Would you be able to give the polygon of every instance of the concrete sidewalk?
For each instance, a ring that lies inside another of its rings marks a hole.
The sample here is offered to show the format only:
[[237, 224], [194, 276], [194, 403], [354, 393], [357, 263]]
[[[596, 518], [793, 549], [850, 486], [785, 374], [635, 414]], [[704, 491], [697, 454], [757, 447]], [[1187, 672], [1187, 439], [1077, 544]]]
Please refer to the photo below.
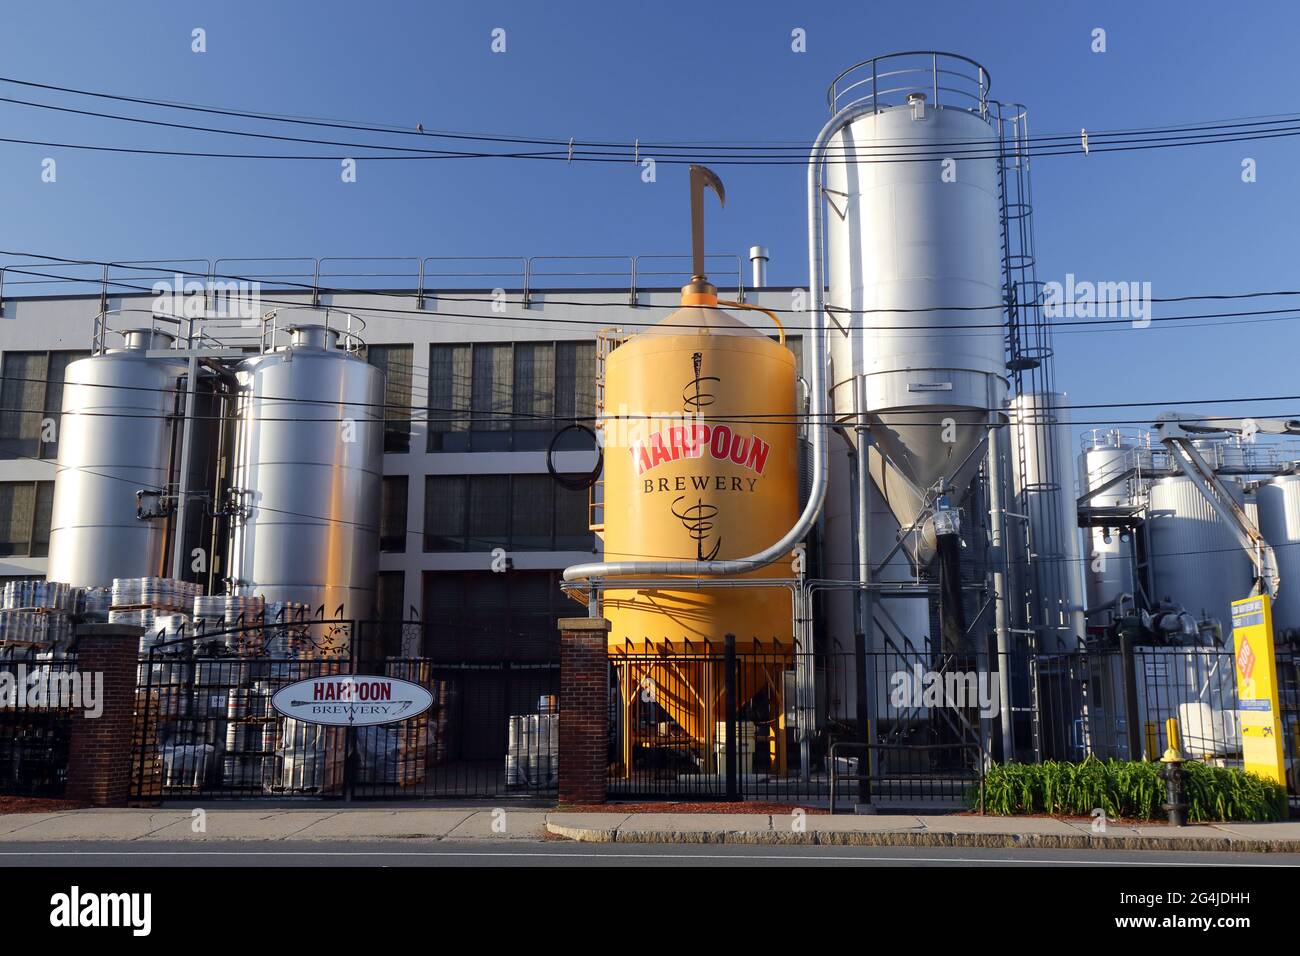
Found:
[[592, 812], [577, 813], [525, 807], [273, 808], [215, 806], [201, 809], [110, 809], [0, 815], [0, 844], [78, 840], [203, 842], [218, 841], [509, 840], [567, 839], [590, 842], [653, 843], [718, 843], [999, 848], [1110, 849], [1300, 852], [1300, 822], [1245, 824], [1205, 824], [1176, 828], [1160, 825], [1107, 824], [1104, 831], [1094, 832], [1090, 822], [1037, 818], [891, 815], [863, 816], [667, 813]]

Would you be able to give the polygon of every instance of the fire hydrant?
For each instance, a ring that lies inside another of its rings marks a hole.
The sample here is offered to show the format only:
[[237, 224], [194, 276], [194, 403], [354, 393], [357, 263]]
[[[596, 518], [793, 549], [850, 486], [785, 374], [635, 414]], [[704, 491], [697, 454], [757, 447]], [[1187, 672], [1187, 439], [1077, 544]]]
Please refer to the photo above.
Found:
[[1169, 746], [1161, 758], [1162, 767], [1157, 772], [1166, 785], [1166, 801], [1161, 807], [1166, 811], [1169, 824], [1182, 827], [1185, 823], [1185, 813], [1187, 806], [1185, 795], [1185, 772], [1183, 768], [1184, 758], [1179, 749], [1178, 726], [1176, 718], [1169, 718], [1166, 723]]

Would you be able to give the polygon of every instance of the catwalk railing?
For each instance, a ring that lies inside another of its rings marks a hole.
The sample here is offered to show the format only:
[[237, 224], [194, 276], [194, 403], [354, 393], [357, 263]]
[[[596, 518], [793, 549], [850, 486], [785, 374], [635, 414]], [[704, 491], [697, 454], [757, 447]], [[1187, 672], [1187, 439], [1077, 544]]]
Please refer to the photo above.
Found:
[[[628, 306], [638, 306], [640, 293], [677, 288], [689, 281], [692, 270], [690, 255], [652, 255], [622, 256], [524, 256], [300, 258], [293, 257], [123, 261], [114, 263], [45, 261], [37, 257], [0, 264], [0, 316], [8, 300], [44, 297], [99, 295], [101, 312], [109, 309], [111, 299], [130, 294], [150, 294], [161, 283], [166, 296], [203, 296], [206, 307], [215, 307], [225, 296], [250, 296], [253, 291], [308, 294], [312, 305], [321, 305], [322, 297], [338, 293], [409, 293], [421, 310], [430, 298], [462, 292], [502, 289], [519, 295], [524, 306], [531, 305], [534, 295], [545, 291], [615, 290], [625, 292]], [[745, 301], [745, 265], [735, 254], [706, 254], [706, 264], [717, 285]]]

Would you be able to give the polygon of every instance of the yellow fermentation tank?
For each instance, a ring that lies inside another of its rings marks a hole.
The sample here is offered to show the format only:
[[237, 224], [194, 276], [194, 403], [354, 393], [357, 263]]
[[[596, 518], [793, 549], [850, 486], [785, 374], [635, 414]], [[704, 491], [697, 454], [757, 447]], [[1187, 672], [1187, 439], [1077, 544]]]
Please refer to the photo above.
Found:
[[[796, 406], [796, 364], [792, 351], [719, 306], [715, 289], [699, 277], [683, 289], [682, 308], [612, 351], [606, 360], [604, 404], [604, 540], [606, 561], [737, 559], [759, 552], [783, 537], [795, 522], [799, 505]], [[637, 588], [633, 578], [612, 578], [602, 588], [604, 616], [610, 621], [609, 651], [620, 672], [626, 722], [651, 684], [653, 699], [688, 738], [712, 755], [724, 712], [722, 660], [725, 634], [736, 636], [738, 704], [742, 706], [766, 690], [774, 764], [784, 768], [783, 675], [793, 652], [792, 596], [788, 586]], [[790, 557], [745, 576], [751, 578], [793, 578]], [[624, 763], [631, 768], [631, 734], [624, 733]]]

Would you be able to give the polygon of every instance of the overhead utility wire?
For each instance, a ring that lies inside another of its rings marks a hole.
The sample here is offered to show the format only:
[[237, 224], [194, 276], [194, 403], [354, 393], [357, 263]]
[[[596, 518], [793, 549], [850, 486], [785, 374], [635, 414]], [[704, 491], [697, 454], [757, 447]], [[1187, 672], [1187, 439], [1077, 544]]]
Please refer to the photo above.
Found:
[[[393, 315], [419, 317], [426, 320], [445, 317], [517, 323], [592, 326], [605, 329], [611, 325], [611, 320], [593, 320], [549, 316], [473, 313], [403, 309], [370, 305], [326, 306], [306, 306], [300, 301], [278, 299], [259, 296], [259, 302], [264, 304], [352, 313], [374, 312]], [[1286, 314], [1300, 311], [1298, 306], [1276, 309], [1150, 317], [1140, 320], [1147, 323], [1188, 322], [1187, 328], [1199, 328], [1251, 324], [1255, 322], [1286, 321], [1300, 317]], [[969, 334], [978, 334], [978, 329], [1007, 330], [1007, 322], [991, 323], [964, 323], [959, 325], [857, 326], [861, 331], [886, 331], [902, 336], [917, 333], [941, 333], [950, 338], [959, 338]], [[1049, 320], [1051, 329], [1057, 334], [1087, 334], [1109, 330], [1133, 330], [1135, 318]], [[5, 268], [5, 272], [42, 277], [61, 282], [72, 281], [65, 277], [11, 266]], [[110, 278], [108, 285], [153, 295], [153, 289]], [[1263, 316], [1274, 317], [1246, 319], [1240, 322], [1217, 322], [1195, 325], [1189, 324], [1201, 319], [1227, 319]], [[638, 322], [622, 321], [620, 325], [650, 328], [656, 326], [654, 321]], [[786, 325], [786, 332], [812, 332], [813, 327]], [[368, 290], [332, 290], [332, 294], [368, 294]], [[675, 328], [707, 328], [702, 324], [682, 323]], [[628, 308], [627, 303], [619, 303], [620, 308]], [[974, 307], [987, 311], [993, 307]], [[832, 315], [840, 310], [827, 309]], [[1066, 328], [1085, 325], [1090, 328]], [[1026, 326], [1027, 335], [1034, 330]], [[170, 316], [160, 316], [165, 319], [176, 319]], [[1289, 295], [1295, 293], [1275, 293], [1279, 295]], [[669, 306], [655, 306], [665, 309]]]
[[[251, 111], [116, 94], [41, 83], [0, 76], [1, 83], [70, 94], [184, 111], [301, 125], [398, 135], [529, 145], [548, 145], [568, 148], [569, 137], [534, 137], [417, 129], [388, 124], [346, 122], [266, 112]], [[1218, 129], [1273, 125], [1300, 120], [1300, 114], [1284, 113], [1204, 121], [1199, 123], [1094, 131], [1089, 133], [1090, 141], [1100, 138], [1127, 136], [1134, 133], [1194, 132]], [[750, 150], [775, 148], [806, 152], [808, 144], [798, 143], [782, 147], [761, 142], [730, 146], [715, 143], [693, 144], [643, 141], [640, 147], [651, 149], [673, 149], [691, 145], [708, 145], [716, 149]], [[1022, 138], [1018, 142], [1078, 142], [1079, 133], [1037, 134]], [[637, 146], [634, 142], [585, 141], [580, 145], [631, 150]], [[983, 140], [952, 141], [954, 145], [979, 145]], [[879, 141], [907, 146], [905, 141]]]
[[[335, 524], [359, 528], [369, 531], [380, 529], [373, 526], [336, 517], [278, 509], [258, 503], [255, 509], [278, 515], [308, 519], [328, 524]], [[79, 473], [120, 482], [139, 488], [140, 482], [117, 475], [94, 471], [88, 468], [75, 468]], [[630, 557], [665, 560], [677, 559], [681, 555], [662, 555], [603, 551], [605, 556]], [[1170, 554], [1189, 555], [1227, 553], [1240, 552], [1240, 547], [1174, 552]], [[467, 534], [463, 535], [448, 535], [459, 540], [497, 543], [499, 539], [482, 535]], [[1051, 564], [1078, 563], [1095, 560], [1091, 555], [1074, 559], [1058, 558], [1047, 559]], [[417, 537], [422, 540], [432, 534], [424, 529], [404, 528], [404, 537]], [[15, 455], [20, 458], [49, 465], [47, 460], [25, 455]], [[1300, 547], [1300, 542], [1273, 544], [1275, 550], [1287, 547]], [[857, 566], [844, 562], [831, 562], [831, 566]], [[1045, 559], [1027, 557], [1021, 561], [1041, 561]], [[480, 553], [490, 558], [491, 552], [467, 552]], [[479, 477], [473, 475], [452, 477]], [[467, 553], [450, 551], [440, 553]], [[520, 551], [525, 551], [530, 549], [514, 549]], [[628, 582], [629, 587], [636, 582]], [[620, 590], [614, 587], [609, 590]], [[195, 501], [203, 500], [196, 497]]]
[[[453, 158], [483, 158], [487, 156], [509, 156], [516, 159], [526, 156], [575, 158], [613, 157], [625, 162], [629, 149], [636, 156], [653, 147], [647, 144], [629, 144], [624, 151], [594, 150], [583, 147], [506, 154], [408, 147], [291, 136], [180, 123], [49, 104], [0, 96], [1, 103], [109, 120], [204, 133], [326, 146], [338, 146]], [[990, 158], [1027, 151], [1029, 140], [1019, 139], [1009, 142], [985, 139], [921, 144], [901, 143], [892, 147], [879, 140], [868, 146], [831, 147], [829, 154], [842, 153], [846, 164], [871, 161], [875, 157], [901, 154], [913, 159]], [[1089, 133], [1090, 151], [1101, 145], [1174, 142], [1194, 138], [1200, 139], [1203, 144], [1236, 141], [1239, 134], [1224, 131], [1246, 126], [1276, 127], [1257, 132], [1284, 132], [1300, 130], [1300, 126], [1284, 126], [1281, 120], [1269, 123], [1234, 124], [1230, 126], [1192, 128], [1196, 133], [1105, 139], [1105, 133]], [[684, 152], [655, 150], [655, 161], [686, 158], [699, 162], [722, 162], [731, 159], [730, 155], [698, 149]], [[780, 154], [751, 152], [743, 155], [745, 160], [793, 158]], [[1071, 140], [1078, 143], [1080, 137], [1076, 134]]]
[[[257, 281], [255, 277], [221, 273], [204, 273], [169, 266], [165, 260], [155, 263], [120, 263], [111, 261], [50, 256], [32, 252], [0, 249], [0, 255], [30, 258], [71, 265], [86, 265], [150, 272], [166, 268], [169, 273], [195, 278], [249, 282]], [[1294, 290], [1258, 290], [1240, 293], [1210, 293], [1136, 298], [1072, 299], [1070, 306], [1129, 304], [1136, 302], [1166, 303], [1173, 302], [1230, 300], [1254, 298], [1300, 296], [1300, 289]], [[860, 315], [882, 313], [910, 314], [932, 312], [977, 311], [1005, 311], [1006, 303], [985, 306], [965, 305], [856, 309], [827, 306], [826, 311], [839, 315]], [[276, 286], [323, 294], [353, 294], [409, 299], [409, 292], [314, 285], [285, 279], [274, 282]], [[547, 296], [546, 304], [629, 309], [628, 301], [561, 300]], [[20, 267], [39, 264], [18, 262], [0, 269], [70, 282], [88, 282], [101, 280], [79, 279], [42, 273], [24, 272]], [[428, 290], [428, 294], [456, 302], [496, 302], [495, 298], [445, 295], [438, 290]], [[804, 314], [808, 311], [791, 308], [765, 307], [764, 311], [786, 314]], [[636, 308], [678, 309], [679, 304], [637, 306]], [[116, 283], [128, 288], [145, 288]], [[1027, 303], [1020, 307], [1027, 308], [1035, 303]], [[409, 277], [394, 275], [393, 279]]]
[[[1208, 398], [1052, 405], [1051, 411], [1058, 411], [1160, 407], [1205, 404], [1236, 404], [1250, 402], [1274, 402], [1300, 400], [1300, 394], [1228, 398]], [[681, 415], [608, 414], [601, 416], [579, 416], [535, 413], [505, 412], [422, 405], [419, 410], [471, 415], [535, 421], [594, 421], [600, 419], [658, 419], [680, 421]], [[96, 382], [70, 382], [66, 380], [12, 375], [0, 371], [0, 381], [12, 381], [36, 384], [72, 385], [78, 387], [156, 393], [175, 393], [175, 388]], [[371, 408], [406, 412], [414, 410], [415, 406], [382, 402], [378, 403], [285, 396], [256, 395], [255, 398], [279, 404], [319, 405], [333, 407], [341, 405], [351, 408]], [[718, 421], [733, 417], [753, 422], [772, 421], [788, 424], [793, 416], [780, 413], [758, 413], [738, 412]], [[902, 409], [888, 414], [923, 414], [933, 416], [940, 412]], [[811, 422], [817, 418], [810, 413], [796, 413], [792, 420]], [[46, 410], [1, 408], [0, 411], [48, 414]], [[821, 417], [834, 422], [843, 417], [843, 413], [826, 412]], [[690, 419], [705, 422], [716, 420], [707, 415], [692, 415]], [[330, 419], [308, 418], [275, 420], [326, 421]], [[1286, 418], [1291, 416], [1273, 414], [1266, 417]], [[1242, 416], [1217, 416], [1225, 420]], [[426, 419], [413, 418], [409, 421], [422, 421]], [[408, 421], [404, 418], [389, 421]], [[983, 422], [978, 427], [987, 427]]]
[[[0, 142], [21, 145], [132, 155], [146, 155], [179, 158], [195, 158], [267, 161], [425, 161], [471, 159], [514, 159], [573, 163], [623, 164], [631, 161], [631, 156], [601, 156], [570, 154], [565, 150], [536, 152], [426, 153], [396, 155], [338, 154], [264, 154], [126, 147], [5, 137]], [[1178, 142], [1155, 142], [1132, 145], [1089, 147], [1086, 154], [1149, 150], [1284, 138], [1300, 135], [1300, 125], [1282, 131], [1211, 139], [1189, 139]], [[644, 156], [645, 147], [641, 147], [636, 154], [664, 165], [689, 165], [704, 161], [715, 165], [738, 166], [807, 166], [806, 159], [745, 159], [696, 157], [685, 159]], [[940, 151], [932, 156], [826, 160], [824, 165], [886, 164], [928, 162], [952, 157], [952, 153]], [[1086, 155], [1079, 146], [1025, 151], [1032, 158]], [[1006, 156], [1007, 150], [994, 149], [973, 158], [997, 159]]]

